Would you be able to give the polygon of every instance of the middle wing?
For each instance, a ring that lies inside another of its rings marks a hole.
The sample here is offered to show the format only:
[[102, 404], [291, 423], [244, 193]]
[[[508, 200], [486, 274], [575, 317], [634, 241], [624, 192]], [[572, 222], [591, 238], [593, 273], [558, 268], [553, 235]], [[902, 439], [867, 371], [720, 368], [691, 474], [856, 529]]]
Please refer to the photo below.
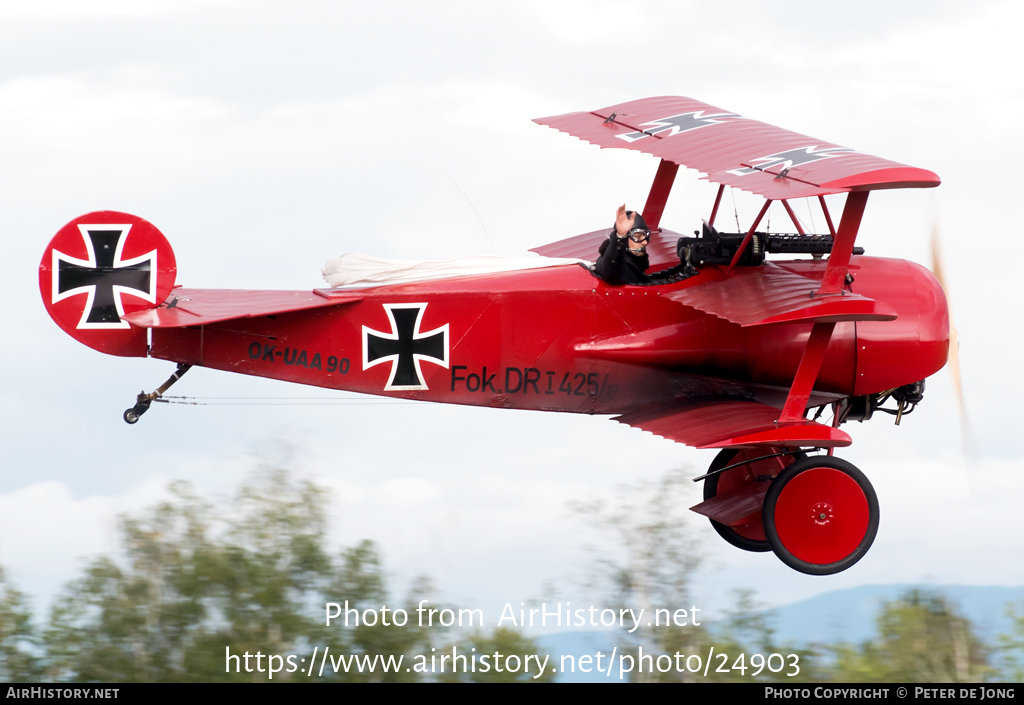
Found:
[[821, 282], [798, 274], [767, 261], [761, 267], [739, 268], [727, 276], [668, 293], [664, 297], [743, 326], [802, 321], [828, 322], [851, 321], [879, 321], [894, 320], [897, 316], [895, 310], [873, 299], [845, 290], [839, 295], [815, 296]]

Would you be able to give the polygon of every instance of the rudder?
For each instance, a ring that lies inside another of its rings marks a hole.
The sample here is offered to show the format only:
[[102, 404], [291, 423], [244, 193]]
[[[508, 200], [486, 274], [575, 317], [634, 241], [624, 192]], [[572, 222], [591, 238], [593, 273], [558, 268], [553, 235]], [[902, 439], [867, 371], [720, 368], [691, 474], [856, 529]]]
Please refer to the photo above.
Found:
[[87, 346], [111, 355], [144, 357], [148, 354], [147, 329], [133, 326], [122, 318], [126, 314], [154, 308], [164, 301], [175, 284], [176, 264], [173, 250], [164, 235], [148, 221], [126, 213], [111, 211], [98, 211], [78, 217], [61, 228], [47, 246], [39, 268], [40, 291], [48, 314], [66, 333]]

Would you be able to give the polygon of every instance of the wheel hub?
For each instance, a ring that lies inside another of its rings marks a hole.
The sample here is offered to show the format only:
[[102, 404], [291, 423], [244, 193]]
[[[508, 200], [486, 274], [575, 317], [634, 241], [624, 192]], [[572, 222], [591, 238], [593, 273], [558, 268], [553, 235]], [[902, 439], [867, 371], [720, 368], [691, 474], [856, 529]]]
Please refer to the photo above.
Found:
[[829, 523], [833, 516], [833, 508], [828, 502], [819, 502], [814, 504], [811, 512], [814, 523], [818, 525], [825, 525]]

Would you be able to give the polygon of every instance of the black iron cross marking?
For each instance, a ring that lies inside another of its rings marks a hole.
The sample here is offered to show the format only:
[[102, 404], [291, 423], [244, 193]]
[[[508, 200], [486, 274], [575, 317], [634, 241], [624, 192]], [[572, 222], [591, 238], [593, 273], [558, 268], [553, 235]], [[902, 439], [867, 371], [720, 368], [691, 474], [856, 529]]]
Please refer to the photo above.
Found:
[[750, 165], [729, 171], [728, 173], [740, 176], [771, 170], [778, 170], [778, 176], [783, 177], [789, 169], [826, 159], [856, 154], [854, 150], [843, 147], [819, 147], [815, 145], [797, 148], [750, 160]]
[[[677, 134], [720, 123], [732, 118], [742, 118], [738, 114], [730, 113], [721, 113], [706, 115], [704, 110], [691, 112], [667, 117], [643, 123], [638, 127], [647, 128], [640, 131], [614, 135], [618, 138], [630, 143], [637, 141], [646, 137], [659, 135], [663, 138], [675, 136]], [[611, 118], [604, 120], [608, 122]]]
[[391, 323], [392, 333], [385, 333], [363, 326], [363, 370], [388, 361], [392, 362], [391, 373], [385, 390], [424, 390], [429, 388], [424, 381], [420, 365], [423, 360], [448, 368], [448, 324], [427, 332], [420, 332], [420, 323], [427, 303], [383, 304]]
[[122, 261], [121, 256], [125, 238], [131, 226], [97, 225], [79, 225], [80, 230], [87, 246], [88, 260], [81, 260], [70, 257], [54, 249], [53, 254], [54, 264], [53, 303], [77, 294], [86, 293], [88, 298], [77, 328], [128, 328], [129, 324], [119, 316], [124, 313], [121, 298], [122, 293], [129, 293], [155, 303], [156, 250], [128, 261]]

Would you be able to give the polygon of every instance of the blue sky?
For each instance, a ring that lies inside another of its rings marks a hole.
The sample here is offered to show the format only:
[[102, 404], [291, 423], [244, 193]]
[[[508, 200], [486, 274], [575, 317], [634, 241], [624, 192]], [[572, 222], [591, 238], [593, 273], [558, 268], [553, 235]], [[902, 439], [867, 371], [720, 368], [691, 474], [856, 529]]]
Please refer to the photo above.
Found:
[[[377, 539], [398, 586], [426, 572], [450, 602], [487, 606], [547, 595], [586, 600], [576, 577], [596, 536], [566, 508], [569, 500], [619, 496], [626, 487], [686, 466], [697, 476], [714, 457], [599, 418], [423, 405], [158, 407], [132, 428], [119, 417], [140, 389], [154, 389], [172, 370], [167, 362], [109, 358], [75, 343], [50, 322], [39, 299], [35, 270], [48, 239], [67, 221], [90, 210], [121, 209], [149, 219], [169, 237], [178, 259], [179, 283], [194, 287], [306, 289], [322, 285], [319, 266], [349, 250], [386, 257], [447, 259], [462, 254], [522, 255], [529, 247], [609, 225], [618, 203], [642, 204], [657, 162], [649, 156], [590, 147], [529, 120], [654, 95], [687, 95], [751, 117], [939, 173], [944, 184], [936, 190], [874, 193], [858, 240], [870, 254], [928, 262], [929, 233], [940, 219], [976, 449], [965, 454], [947, 371], [929, 380], [925, 403], [897, 429], [885, 418], [848, 427], [856, 443], [842, 454], [869, 474], [881, 499], [882, 523], [874, 548], [856, 568], [828, 579], [797, 575], [769, 555], [746, 555], [723, 543], [696, 515], [688, 522], [706, 557], [693, 596], [711, 609], [731, 587], [753, 587], [770, 603], [786, 602], [840, 587], [892, 581], [1024, 585], [1016, 500], [1024, 491], [1024, 463], [1014, 411], [1022, 391], [1017, 196], [1024, 94], [1016, 55], [1024, 11], [1012, 2], [932, 3], [927, 14], [895, 3], [869, 2], [834, 10], [817, 3], [562, 2], [558, 3], [110, 2], [0, 2], [0, 204], [8, 264], [0, 288], [10, 317], [0, 380], [0, 560], [22, 588], [45, 599], [82, 567], [82, 557], [114, 549], [117, 514], [146, 506], [174, 479], [187, 479], [212, 496], [227, 496], [258, 459], [287, 452], [294, 467], [333, 489], [336, 543]], [[328, 396], [325, 392], [196, 369], [174, 391], [195, 396]], [[710, 209], [713, 187], [681, 173], [662, 224], [681, 233], [695, 228]], [[747, 222], [760, 204], [738, 193], [738, 216]]]

